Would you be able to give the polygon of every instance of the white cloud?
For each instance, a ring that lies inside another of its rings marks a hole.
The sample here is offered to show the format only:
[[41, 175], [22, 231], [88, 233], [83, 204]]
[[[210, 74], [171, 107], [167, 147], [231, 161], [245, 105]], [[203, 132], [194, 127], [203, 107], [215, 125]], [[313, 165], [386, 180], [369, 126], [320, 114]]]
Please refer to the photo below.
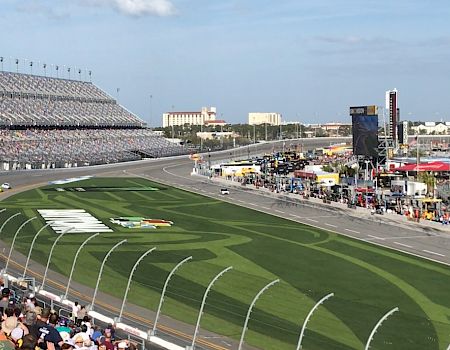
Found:
[[112, 0], [114, 4], [119, 11], [125, 14], [133, 16], [155, 15], [162, 16], [169, 16], [175, 14], [175, 8], [173, 4], [168, 0]]
[[111, 7], [123, 14], [137, 17], [149, 15], [164, 16], [169, 16], [175, 14], [176, 10], [174, 4], [169, 0], [78, 0], [79, 4], [86, 6], [107, 7]]

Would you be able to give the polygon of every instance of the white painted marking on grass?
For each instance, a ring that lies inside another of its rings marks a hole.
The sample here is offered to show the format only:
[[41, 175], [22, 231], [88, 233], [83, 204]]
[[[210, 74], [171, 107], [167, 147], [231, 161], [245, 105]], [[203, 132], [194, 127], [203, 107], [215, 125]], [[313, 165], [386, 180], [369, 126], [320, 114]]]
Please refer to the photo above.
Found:
[[413, 248], [412, 246], [402, 243], [394, 241], [393, 243], [401, 246], [409, 248]]
[[275, 209], [274, 211], [278, 213], [286, 214], [285, 213], [285, 212], [278, 210]]
[[435, 255], [443, 257], [445, 257], [445, 255], [435, 252], [427, 250], [421, 250], [424, 252]]
[[361, 232], [354, 230], [348, 229], [346, 228], [345, 230], [350, 232], [359, 234]]
[[385, 240], [385, 238], [380, 237], [368, 234], [368, 236], [372, 238], [381, 240]]
[[313, 219], [309, 218], [307, 218], [305, 219], [313, 222], [318, 223], [318, 220]]
[[325, 223], [326, 226], [332, 227], [336, 228], [337, 226], [338, 225], [328, 224], [330, 223]]

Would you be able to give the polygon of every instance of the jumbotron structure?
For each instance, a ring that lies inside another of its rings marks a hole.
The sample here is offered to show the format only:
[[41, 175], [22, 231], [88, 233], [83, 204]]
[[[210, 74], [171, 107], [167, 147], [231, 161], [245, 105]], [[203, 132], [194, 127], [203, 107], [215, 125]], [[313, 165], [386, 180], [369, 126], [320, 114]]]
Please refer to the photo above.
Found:
[[0, 170], [37, 169], [72, 167], [111, 163], [183, 154], [188, 153], [184, 147], [172, 143], [145, 127], [145, 122], [119, 104], [110, 96], [92, 83], [88, 82], [8, 72], [0, 72]]

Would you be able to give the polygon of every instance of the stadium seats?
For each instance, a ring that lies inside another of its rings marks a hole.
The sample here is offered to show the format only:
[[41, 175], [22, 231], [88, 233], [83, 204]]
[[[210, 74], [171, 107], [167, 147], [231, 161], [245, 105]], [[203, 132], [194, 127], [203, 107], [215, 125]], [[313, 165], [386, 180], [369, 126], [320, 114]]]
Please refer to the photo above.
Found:
[[92, 83], [0, 71], [0, 160], [2, 169], [45, 168], [79, 166], [117, 162], [140, 159], [144, 156], [151, 157], [160, 157], [187, 153], [185, 148], [174, 144], [146, 129], [143, 121], [120, 105], [111, 97]]

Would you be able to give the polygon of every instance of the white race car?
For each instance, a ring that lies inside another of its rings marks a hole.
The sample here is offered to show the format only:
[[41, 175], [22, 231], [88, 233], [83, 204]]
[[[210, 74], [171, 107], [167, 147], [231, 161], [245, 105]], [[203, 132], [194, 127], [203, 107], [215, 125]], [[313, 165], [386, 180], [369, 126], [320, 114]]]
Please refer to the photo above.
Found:
[[1, 186], [2, 189], [10, 189], [12, 188], [10, 184], [8, 183], [3, 183]]

